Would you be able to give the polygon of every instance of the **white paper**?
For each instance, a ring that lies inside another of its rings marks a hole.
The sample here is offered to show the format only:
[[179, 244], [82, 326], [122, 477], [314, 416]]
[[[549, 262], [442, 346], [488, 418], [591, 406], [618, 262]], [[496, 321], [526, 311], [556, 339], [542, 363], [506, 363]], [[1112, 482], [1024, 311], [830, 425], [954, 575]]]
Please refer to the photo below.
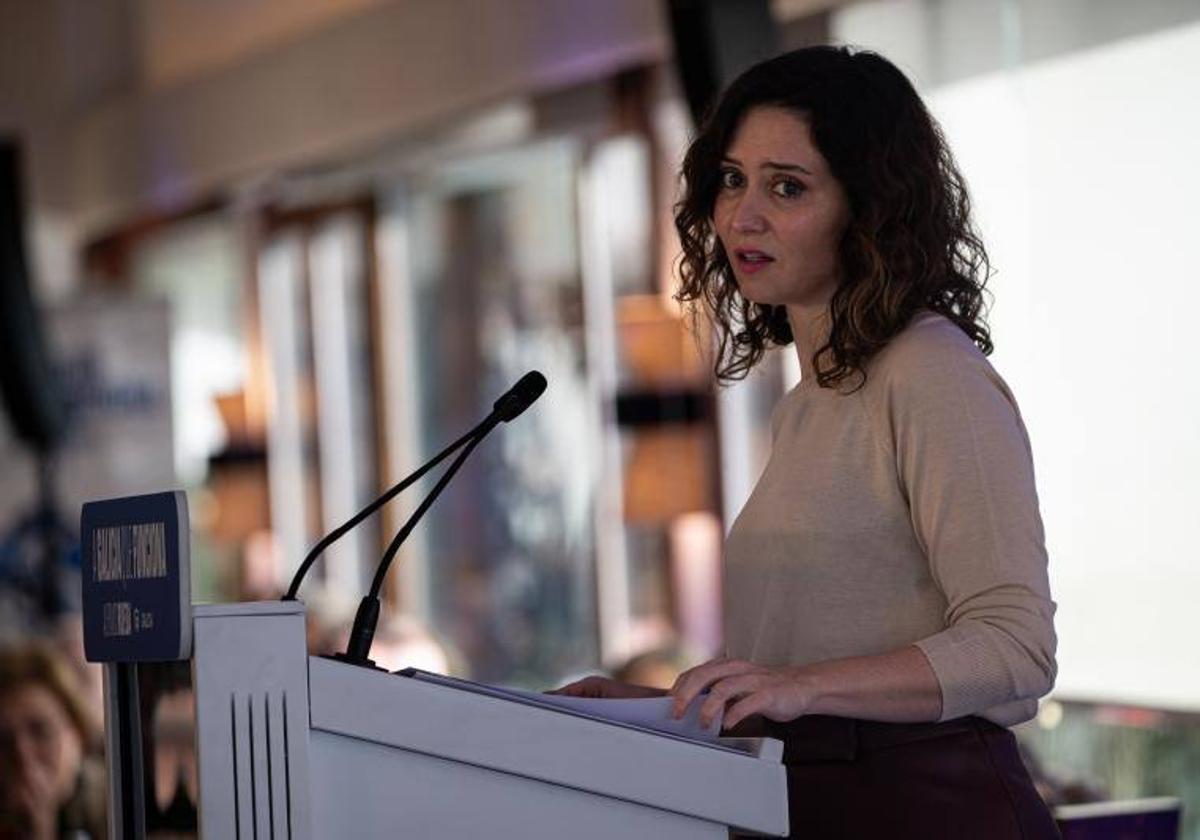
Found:
[[512, 689], [502, 689], [509, 693], [536, 699], [543, 703], [582, 713], [594, 717], [642, 726], [694, 739], [716, 741], [719, 736], [723, 715], [722, 709], [707, 728], [702, 727], [699, 720], [700, 709], [706, 695], [702, 695], [692, 701], [683, 717], [675, 720], [671, 715], [672, 697], [658, 697], [631, 699], [610, 699], [579, 697], [553, 694], [543, 694]]
[[675, 719], [671, 716], [672, 698], [660, 697], [632, 699], [600, 699], [538, 693], [511, 688], [487, 685], [413, 669], [405, 669], [399, 674], [434, 683], [545, 708], [558, 709], [586, 717], [653, 730], [677, 737], [718, 745], [723, 712], [719, 712], [707, 729], [699, 724], [699, 714], [704, 695], [693, 700], [682, 718]]

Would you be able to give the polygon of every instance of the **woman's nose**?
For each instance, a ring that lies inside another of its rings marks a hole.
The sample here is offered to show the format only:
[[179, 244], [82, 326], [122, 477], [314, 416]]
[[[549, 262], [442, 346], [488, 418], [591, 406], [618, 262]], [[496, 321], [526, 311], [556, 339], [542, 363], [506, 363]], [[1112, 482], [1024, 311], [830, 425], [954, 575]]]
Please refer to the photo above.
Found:
[[731, 224], [734, 231], [742, 234], [762, 232], [766, 226], [766, 220], [756, 199], [751, 194], [744, 195], [734, 209]]

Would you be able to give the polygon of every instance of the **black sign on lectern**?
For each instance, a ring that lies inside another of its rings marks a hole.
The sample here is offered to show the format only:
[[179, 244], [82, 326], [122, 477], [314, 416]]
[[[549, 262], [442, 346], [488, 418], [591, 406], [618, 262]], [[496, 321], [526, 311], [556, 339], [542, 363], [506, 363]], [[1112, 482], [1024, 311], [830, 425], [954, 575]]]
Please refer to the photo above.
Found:
[[93, 662], [146, 662], [188, 659], [191, 655], [192, 633], [189, 544], [190, 534], [186, 493], [176, 491], [87, 502], [81, 510], [81, 531], [83, 626], [86, 659]]

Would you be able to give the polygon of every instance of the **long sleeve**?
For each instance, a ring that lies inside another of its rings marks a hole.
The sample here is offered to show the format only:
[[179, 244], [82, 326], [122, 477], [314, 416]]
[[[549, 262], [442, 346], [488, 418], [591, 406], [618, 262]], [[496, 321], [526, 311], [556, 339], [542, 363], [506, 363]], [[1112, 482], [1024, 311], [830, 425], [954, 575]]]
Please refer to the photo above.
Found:
[[986, 711], [1001, 724], [1029, 718], [1029, 706], [1052, 687], [1056, 675], [1054, 605], [1050, 597], [1044, 534], [1038, 507], [1030, 446], [1019, 412], [1006, 385], [961, 332], [936, 328], [936, 324], [915, 330], [932, 333], [920, 341], [903, 342], [890, 355], [883, 392], [901, 489], [908, 499], [914, 533], [928, 561], [931, 576], [945, 598], [944, 629], [915, 642], [928, 659], [943, 691], [942, 720]]
[[976, 713], [1004, 726], [1027, 720], [1036, 713], [1036, 698], [1050, 690], [1056, 673], [1054, 634], [1045, 549], [1028, 439], [1010, 392], [978, 350], [955, 325], [938, 314], [922, 313], [871, 362], [865, 386], [849, 393], [802, 384], [782, 398], [772, 420], [772, 457], [727, 538], [724, 582], [726, 643], [729, 655], [769, 665], [798, 665], [884, 653], [915, 643], [929, 660], [943, 693], [943, 719]]

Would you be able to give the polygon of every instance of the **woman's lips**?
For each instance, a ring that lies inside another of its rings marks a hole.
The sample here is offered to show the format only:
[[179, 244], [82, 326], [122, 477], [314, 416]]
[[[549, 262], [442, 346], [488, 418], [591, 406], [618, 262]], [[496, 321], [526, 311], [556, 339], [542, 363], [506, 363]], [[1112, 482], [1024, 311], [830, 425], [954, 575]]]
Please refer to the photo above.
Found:
[[763, 252], [751, 249], [737, 249], [735, 252], [735, 257], [739, 270], [746, 273], [751, 274], [761, 270], [774, 262], [773, 258]]

